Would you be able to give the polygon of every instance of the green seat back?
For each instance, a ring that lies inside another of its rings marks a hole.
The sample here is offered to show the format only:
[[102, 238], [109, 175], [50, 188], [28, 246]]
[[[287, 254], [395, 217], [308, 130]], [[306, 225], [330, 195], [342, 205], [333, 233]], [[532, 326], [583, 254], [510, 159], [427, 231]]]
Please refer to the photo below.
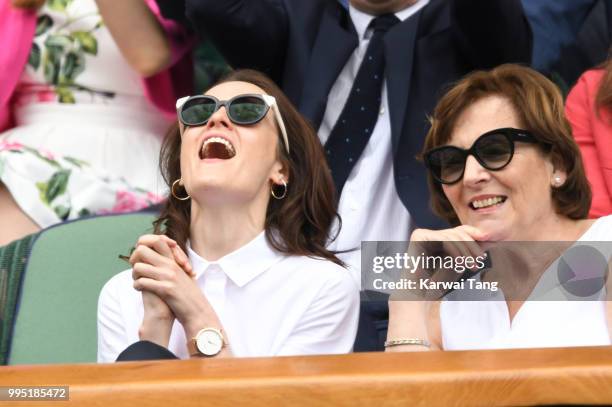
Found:
[[154, 215], [137, 213], [89, 218], [55, 226], [43, 231], [33, 245], [25, 272], [9, 356], [9, 364], [34, 364], [95, 362], [97, 350], [97, 301], [101, 287], [115, 274], [130, 267], [126, 262], [117, 257], [121, 254], [128, 255], [140, 235], [151, 232]]
[[7, 364], [8, 354], [8, 349], [11, 341], [16, 310], [22, 278], [32, 244], [38, 236], [38, 232], [12, 242], [0, 248], [0, 364], [4, 365]]

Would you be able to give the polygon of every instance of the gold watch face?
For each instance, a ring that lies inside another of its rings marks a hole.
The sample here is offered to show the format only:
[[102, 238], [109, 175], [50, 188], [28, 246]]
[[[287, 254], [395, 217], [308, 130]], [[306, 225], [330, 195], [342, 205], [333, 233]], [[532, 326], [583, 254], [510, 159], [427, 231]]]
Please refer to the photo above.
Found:
[[223, 338], [220, 333], [216, 330], [212, 329], [202, 329], [198, 334], [196, 338], [196, 344], [199, 351], [203, 354], [207, 356], [213, 356], [219, 353], [223, 346]]

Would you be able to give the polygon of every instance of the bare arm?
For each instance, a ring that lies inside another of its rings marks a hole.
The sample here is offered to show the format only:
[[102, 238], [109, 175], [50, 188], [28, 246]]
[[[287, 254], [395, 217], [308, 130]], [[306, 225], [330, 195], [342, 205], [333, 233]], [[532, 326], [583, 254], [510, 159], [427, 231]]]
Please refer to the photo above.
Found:
[[151, 76], [161, 71], [169, 65], [171, 58], [171, 51], [169, 41], [162, 27], [153, 13], [144, 0], [96, 0], [101, 15], [113, 38], [117, 44], [122, 54], [133, 68], [144, 77]]
[[431, 302], [421, 301], [389, 301], [389, 323], [387, 336], [387, 340], [408, 339], [416, 339], [423, 340], [429, 343], [430, 347], [418, 345], [400, 345], [386, 348], [385, 352], [412, 352], [438, 350], [442, 350], [442, 346], [440, 320], [439, 315], [440, 301]]
[[[433, 350], [442, 350], [442, 333], [440, 317], [440, 300], [431, 298], [440, 298], [437, 292], [414, 291], [412, 296], [406, 296], [403, 292], [396, 296], [392, 295], [389, 302], [389, 322], [387, 336], [387, 341], [408, 340], [424, 341], [430, 345], [417, 344], [386, 346], [386, 352], [428, 351]], [[408, 251], [412, 255], [422, 252], [421, 242], [444, 242], [449, 244], [444, 246], [447, 253], [453, 255], [469, 255], [475, 257], [483, 255], [482, 250], [476, 242], [487, 240], [488, 236], [480, 230], [467, 225], [463, 225], [452, 229], [436, 230], [416, 229], [411, 236]], [[411, 275], [415, 282], [420, 278], [420, 271]]]
[[[165, 302], [152, 292], [141, 290], [144, 310], [143, 320], [139, 330], [139, 338], [142, 340], [147, 340], [163, 347], [168, 347], [175, 316]], [[174, 241], [166, 236], [161, 235], [159, 236], [145, 235], [140, 238], [137, 243], [137, 247], [141, 245], [153, 248], [159, 254], [173, 261], [183, 269], [185, 273], [192, 277], [195, 275], [187, 257]], [[133, 276], [137, 276], [150, 270], [151, 266], [143, 261], [145, 260], [140, 251], [135, 251], [129, 259], [133, 269]]]
[[[162, 235], [145, 235], [140, 237], [136, 247], [130, 258], [130, 263], [134, 264], [132, 275], [135, 289], [142, 292], [145, 309], [145, 315], [139, 334], [141, 340], [148, 340], [164, 347], [168, 346], [174, 317], [182, 324], [188, 341], [195, 337], [202, 328], [214, 328], [224, 332], [223, 327], [216, 313], [195, 280], [195, 274], [192, 269], [187, 256], [174, 240]], [[232, 357], [231, 345], [226, 339], [226, 344], [216, 358]], [[147, 318], [147, 305], [151, 316]]]

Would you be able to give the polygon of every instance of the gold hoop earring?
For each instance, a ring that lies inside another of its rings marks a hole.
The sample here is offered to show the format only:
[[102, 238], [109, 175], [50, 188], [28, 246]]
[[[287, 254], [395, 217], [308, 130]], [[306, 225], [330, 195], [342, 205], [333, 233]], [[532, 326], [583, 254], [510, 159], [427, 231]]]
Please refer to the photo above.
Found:
[[274, 187], [278, 184], [273, 184], [273, 186], [271, 188], [271, 194], [273, 197], [274, 198], [278, 200], [281, 200], [286, 197], [288, 188], [287, 185], [287, 184], [284, 179], [281, 181], [284, 188], [283, 194], [281, 196], [277, 196], [274, 191]]
[[179, 179], [175, 180], [172, 185], [171, 188], [171, 193], [174, 198], [181, 201], [185, 201], [190, 199], [191, 198], [188, 192], [186, 197], [179, 197], [175, 192], [175, 185], [181, 181], [180, 177]]

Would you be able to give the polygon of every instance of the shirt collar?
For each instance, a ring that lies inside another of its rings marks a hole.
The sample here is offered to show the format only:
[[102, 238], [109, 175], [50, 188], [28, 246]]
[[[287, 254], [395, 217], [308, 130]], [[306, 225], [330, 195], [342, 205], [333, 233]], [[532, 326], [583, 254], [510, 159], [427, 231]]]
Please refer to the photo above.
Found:
[[[371, 22], [376, 17], [356, 9], [355, 7], [351, 6], [349, 1], [349, 12], [352, 21], [358, 34], [360, 40], [369, 38], [370, 34], [368, 28]], [[415, 4], [395, 13], [395, 15], [401, 22], [413, 15], [429, 3], [430, 0], [418, 0]]]
[[240, 248], [216, 261], [209, 262], [196, 253], [191, 247], [189, 242], [187, 242], [188, 255], [193, 268], [196, 273], [196, 279], [199, 279], [211, 265], [218, 265], [221, 269], [237, 286], [242, 287], [270, 268], [276, 263], [286, 257], [274, 249], [268, 242], [265, 235], [265, 231], [263, 231], [248, 243]]

